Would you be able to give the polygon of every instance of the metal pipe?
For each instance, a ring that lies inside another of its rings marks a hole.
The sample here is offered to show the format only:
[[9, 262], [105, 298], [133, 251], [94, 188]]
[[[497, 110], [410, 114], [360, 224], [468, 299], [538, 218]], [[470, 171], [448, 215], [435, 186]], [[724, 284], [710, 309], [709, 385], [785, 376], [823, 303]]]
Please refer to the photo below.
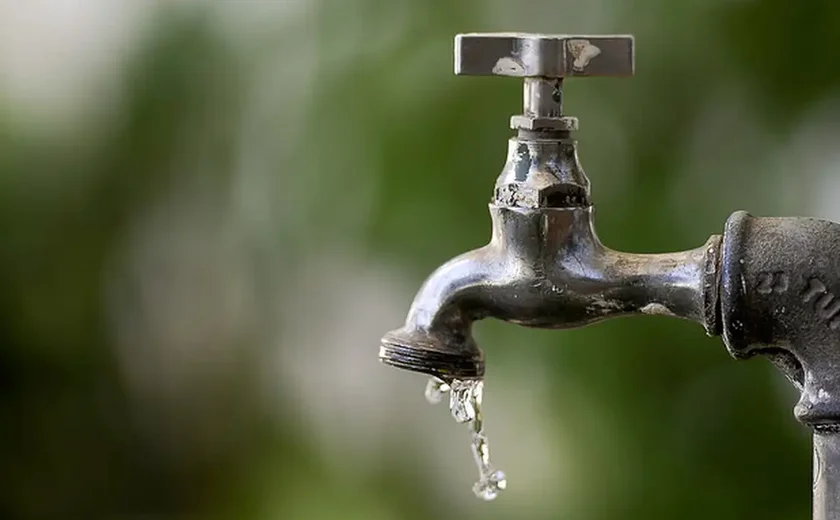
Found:
[[836, 428], [826, 430], [817, 430], [813, 436], [814, 456], [813, 514], [813, 520], [840, 520], [840, 432]]

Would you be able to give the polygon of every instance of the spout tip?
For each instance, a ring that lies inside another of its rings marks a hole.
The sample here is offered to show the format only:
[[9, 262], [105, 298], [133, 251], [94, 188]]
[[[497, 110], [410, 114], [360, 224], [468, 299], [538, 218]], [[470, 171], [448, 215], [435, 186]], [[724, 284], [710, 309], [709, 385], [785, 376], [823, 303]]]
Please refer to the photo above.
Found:
[[475, 379], [483, 377], [485, 365], [483, 352], [470, 342], [454, 348], [455, 342], [423, 331], [409, 331], [405, 329], [399, 329], [388, 333], [382, 338], [378, 357], [384, 364], [437, 377], [444, 380], [461, 379]]

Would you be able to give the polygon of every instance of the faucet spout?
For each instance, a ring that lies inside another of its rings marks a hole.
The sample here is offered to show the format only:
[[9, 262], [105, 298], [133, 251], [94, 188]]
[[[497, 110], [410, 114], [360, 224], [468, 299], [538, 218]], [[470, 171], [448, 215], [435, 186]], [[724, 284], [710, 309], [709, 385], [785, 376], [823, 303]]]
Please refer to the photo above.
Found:
[[617, 252], [602, 245], [594, 230], [592, 206], [536, 209], [503, 206], [490, 204], [494, 232], [488, 245], [454, 258], [439, 268], [426, 280], [414, 300], [404, 326], [385, 335], [381, 342], [380, 359], [387, 364], [436, 376], [445, 380], [483, 377], [485, 357], [474, 341], [471, 328], [474, 321], [490, 317], [525, 326], [556, 329], [579, 327], [609, 318], [638, 314], [661, 314], [692, 320], [703, 324], [711, 334], [715, 327], [717, 262], [720, 237], [715, 235], [703, 247], [683, 252], [647, 255]]
[[500, 286], [504, 270], [498, 265], [494, 250], [489, 245], [453, 258], [437, 269], [425, 282], [419, 291], [410, 309], [404, 327], [387, 333], [382, 339], [379, 356], [384, 363], [400, 368], [426, 373], [446, 380], [480, 378], [484, 375], [484, 355], [475, 343], [471, 331], [472, 322], [480, 318], [488, 296], [494, 286]]

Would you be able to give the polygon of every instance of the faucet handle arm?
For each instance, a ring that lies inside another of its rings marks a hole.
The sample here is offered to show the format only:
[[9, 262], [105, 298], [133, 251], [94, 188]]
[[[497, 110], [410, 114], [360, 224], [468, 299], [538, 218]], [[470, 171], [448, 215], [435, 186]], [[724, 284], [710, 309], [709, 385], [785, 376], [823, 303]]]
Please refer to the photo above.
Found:
[[562, 81], [566, 77], [597, 76], [631, 76], [634, 72], [634, 37], [629, 35], [552, 35], [517, 33], [470, 33], [457, 35], [455, 39], [455, 74], [460, 75], [484, 75], [507, 76], [524, 78], [524, 113], [511, 118], [511, 128], [528, 131], [543, 130], [567, 133], [578, 129], [577, 118], [563, 117]]
[[459, 75], [496, 75], [500, 76], [561, 78], [576, 76], [631, 76], [634, 72], [634, 37], [629, 35], [552, 35], [517, 33], [470, 33], [457, 35], [455, 39], [455, 73]]

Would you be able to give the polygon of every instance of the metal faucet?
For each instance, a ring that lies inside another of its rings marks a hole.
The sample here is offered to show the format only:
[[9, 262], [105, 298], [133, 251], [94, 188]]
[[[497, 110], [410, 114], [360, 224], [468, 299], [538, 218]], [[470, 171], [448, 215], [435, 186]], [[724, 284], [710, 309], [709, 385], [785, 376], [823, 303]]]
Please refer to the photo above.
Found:
[[413, 301], [404, 326], [383, 336], [378, 357], [385, 364], [434, 376], [446, 381], [482, 378], [486, 362], [472, 335], [472, 322], [490, 317], [530, 327], [561, 329], [584, 326], [608, 318], [638, 314], [660, 314], [696, 321], [711, 335], [721, 335], [729, 352], [738, 360], [765, 354], [802, 393], [793, 413], [798, 420], [814, 430], [814, 520], [840, 520], [840, 224], [808, 218], [757, 218], [738, 211], [727, 220], [723, 235], [714, 235], [698, 249], [666, 254], [636, 254], [613, 251], [602, 244], [595, 231], [589, 181], [579, 161], [573, 132], [579, 127], [577, 119], [563, 115], [563, 79], [568, 77], [633, 75], [634, 43], [632, 35], [583, 36], [488, 33], [458, 35], [455, 40], [455, 73], [461, 75], [492, 75], [524, 78], [524, 113], [510, 118], [517, 135], [508, 142], [507, 160], [496, 182], [491, 202], [492, 234], [489, 244], [446, 262], [427, 279]]

